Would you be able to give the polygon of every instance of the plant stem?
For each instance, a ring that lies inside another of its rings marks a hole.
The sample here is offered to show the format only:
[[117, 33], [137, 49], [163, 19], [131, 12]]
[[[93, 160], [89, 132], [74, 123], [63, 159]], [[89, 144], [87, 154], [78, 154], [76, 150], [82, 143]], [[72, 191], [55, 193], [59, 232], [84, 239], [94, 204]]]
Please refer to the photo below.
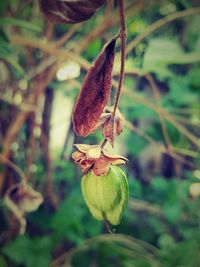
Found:
[[125, 60], [126, 56], [126, 27], [125, 22], [124, 9], [123, 0], [118, 0], [118, 4], [120, 21], [120, 30], [121, 48], [121, 64], [120, 71], [119, 82], [118, 86], [117, 93], [115, 100], [113, 114], [113, 119], [115, 116], [116, 110], [118, 106], [121, 93], [122, 87], [123, 82], [124, 78]]
[[15, 164], [8, 159], [2, 156], [4, 155], [0, 154], [0, 163], [2, 163], [8, 166], [14, 170], [18, 175], [20, 177], [21, 181], [26, 182], [26, 176], [24, 172]]

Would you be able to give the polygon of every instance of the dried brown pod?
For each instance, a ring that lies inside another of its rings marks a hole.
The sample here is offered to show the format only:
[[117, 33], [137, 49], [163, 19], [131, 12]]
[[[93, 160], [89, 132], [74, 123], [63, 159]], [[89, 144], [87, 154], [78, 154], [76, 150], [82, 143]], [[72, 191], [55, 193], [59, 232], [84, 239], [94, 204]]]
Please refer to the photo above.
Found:
[[86, 136], [92, 132], [96, 125], [104, 108], [106, 105], [110, 95], [111, 84], [112, 72], [114, 60], [116, 37], [115, 37], [105, 45], [99, 55], [94, 62], [92, 66], [88, 72], [83, 83], [83, 85], [78, 96], [74, 107], [73, 116], [73, 124], [76, 134], [82, 136]]
[[105, 0], [95, 0], [97, 1], [89, 0], [39, 0], [41, 8], [43, 12], [50, 21], [56, 23], [68, 23], [72, 24], [81, 22], [89, 19], [96, 11], [100, 6], [104, 4]]

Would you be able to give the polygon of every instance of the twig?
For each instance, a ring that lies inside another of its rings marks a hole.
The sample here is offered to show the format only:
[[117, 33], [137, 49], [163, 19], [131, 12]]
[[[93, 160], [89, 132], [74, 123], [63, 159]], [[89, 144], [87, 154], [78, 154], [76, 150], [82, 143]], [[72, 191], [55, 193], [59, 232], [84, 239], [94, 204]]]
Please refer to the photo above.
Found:
[[[169, 136], [168, 137], [167, 129], [164, 122], [163, 117], [162, 111], [158, 113], [159, 117], [160, 123], [162, 130], [163, 135], [165, 140], [167, 150], [170, 152], [171, 152], [172, 148]], [[154, 96], [156, 100], [156, 103], [158, 107], [160, 106], [159, 102], [160, 98], [159, 89], [158, 89], [156, 84], [151, 74], [146, 74], [144, 77], [147, 79], [152, 89]]]
[[161, 27], [172, 21], [188, 16], [194, 15], [200, 13], [200, 7], [195, 7], [182, 11], [176, 12], [172, 14], [170, 14], [159, 20], [158, 20], [145, 29], [145, 31], [140, 34], [131, 42], [127, 45], [126, 53], [128, 53], [132, 50], [143, 40], [152, 33]]
[[67, 33], [63, 35], [59, 40], [54, 43], [55, 47], [59, 47], [63, 45], [66, 41], [70, 39], [75, 32], [80, 28], [80, 24], [79, 23], [74, 25], [70, 28], [70, 30], [66, 32]]
[[[76, 47], [75, 51], [77, 52], [75, 53], [81, 53], [87, 48], [88, 44], [100, 36], [102, 36], [105, 31], [107, 31], [108, 28], [110, 28], [119, 22], [120, 19], [119, 18], [115, 12], [109, 12], [105, 14], [99, 22], [99, 27], [93, 27], [95, 28], [80, 40], [81, 45]], [[144, 8], [144, 4], [143, 1], [139, 1], [136, 3], [132, 3], [126, 7], [125, 12], [126, 18], [131, 17], [138, 13], [138, 12]]]
[[6, 158], [5, 159], [1, 153], [0, 156], [0, 162], [6, 165], [11, 168], [17, 173], [21, 180], [22, 181], [26, 181], [26, 176], [24, 172], [15, 164], [13, 162]]
[[147, 255], [144, 257], [151, 258], [149, 257], [158, 255], [159, 251], [156, 247], [136, 238], [120, 234], [111, 235], [109, 234], [101, 234], [101, 235], [90, 238], [84, 241], [84, 243], [78, 247], [73, 248], [68, 251], [64, 253], [52, 262], [51, 267], [54, 267], [59, 266], [64, 263], [66, 267], [67, 266], [71, 266], [70, 262], [72, 258], [77, 252], [89, 249], [89, 248], [94, 242], [97, 243], [108, 243], [113, 242], [120, 243], [131, 250], [132, 251], [134, 250], [141, 255]]
[[[164, 145], [158, 143], [153, 139], [141, 130], [140, 129], [136, 127], [132, 124], [130, 122], [126, 121], [125, 124], [126, 127], [130, 130], [134, 132], [146, 140], [150, 143], [157, 147], [160, 151], [162, 153], [170, 155], [173, 158], [182, 163], [183, 163], [191, 168], [194, 168], [194, 164], [191, 162], [185, 159], [179, 155], [175, 153], [171, 150], [171, 151], [166, 150], [165, 146], [162, 146]], [[174, 150], [177, 148], [173, 147], [173, 151]], [[181, 152], [180, 154], [182, 154]]]

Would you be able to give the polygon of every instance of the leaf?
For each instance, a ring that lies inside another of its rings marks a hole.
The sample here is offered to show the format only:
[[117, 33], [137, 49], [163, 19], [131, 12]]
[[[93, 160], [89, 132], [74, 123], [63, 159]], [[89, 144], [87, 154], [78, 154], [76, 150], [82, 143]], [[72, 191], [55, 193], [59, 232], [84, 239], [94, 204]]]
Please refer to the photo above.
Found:
[[77, 135], [86, 136], [92, 132], [99, 119], [102, 112], [107, 103], [108, 99], [110, 95], [111, 83], [112, 71], [114, 60], [116, 38], [114, 38], [106, 44], [88, 72], [86, 76], [82, 87], [75, 104], [73, 114], [73, 123], [74, 129]]
[[43, 12], [50, 21], [56, 23], [71, 23], [69, 24], [78, 23], [87, 20], [93, 15], [100, 6], [104, 4], [105, 0], [98, 0], [94, 1], [90, 0], [72, 0], [74, 1], [67, 0], [63, 1], [57, 0], [40, 0], [40, 5]]
[[200, 61], [200, 54], [199, 52], [195, 52], [185, 53], [180, 46], [176, 40], [171, 39], [171, 40], [164, 38], [155, 38], [150, 41], [145, 53], [144, 57], [143, 68], [147, 71], [152, 71], [157, 73], [161, 75], [162, 76], [172, 76], [172, 72], [168, 69], [168, 65], [173, 64], [187, 64]]
[[51, 228], [54, 230], [55, 234], [62, 237], [66, 237], [70, 240], [76, 242], [74, 243], [78, 243], [82, 240], [82, 236], [85, 229], [87, 229], [86, 225], [83, 224], [83, 219], [86, 212], [84, 203], [81, 194], [80, 189], [79, 187], [70, 192], [70, 193], [61, 205], [56, 213], [53, 217], [51, 223]]
[[27, 21], [15, 18], [8, 18], [4, 17], [6, 18], [0, 18], [0, 25], [8, 25], [20, 27], [25, 28], [30, 30], [40, 32], [42, 28], [37, 25], [30, 22], [27, 22]]
[[3, 249], [3, 253], [10, 259], [15, 263], [21, 265], [28, 267], [46, 267], [50, 266], [50, 252], [52, 248], [52, 240], [48, 237], [43, 237], [31, 239], [29, 237], [25, 236], [19, 236], [19, 237], [5, 247]]
[[14, 68], [17, 70], [19, 74], [24, 75], [25, 75], [25, 72], [24, 71], [18, 62], [18, 59], [14, 54], [8, 43], [4, 41], [1, 41], [0, 46], [0, 59], [4, 60], [8, 63]]
[[0, 254], [0, 266], [3, 267], [7, 267], [8, 266], [4, 258], [4, 256], [3, 258]]

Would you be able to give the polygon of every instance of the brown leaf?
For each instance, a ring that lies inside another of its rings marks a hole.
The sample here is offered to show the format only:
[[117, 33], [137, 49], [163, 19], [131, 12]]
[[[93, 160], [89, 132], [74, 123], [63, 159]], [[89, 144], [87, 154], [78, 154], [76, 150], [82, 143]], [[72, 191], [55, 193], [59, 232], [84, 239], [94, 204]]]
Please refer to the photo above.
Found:
[[97, 1], [89, 0], [63, 0], [65, 1], [57, 0], [39, 0], [40, 4], [40, 6], [43, 12], [50, 21], [56, 23], [68, 23], [72, 24], [81, 22], [89, 19], [96, 11], [100, 6], [104, 4], [105, 0], [95, 0]]
[[106, 44], [88, 72], [86, 76], [82, 87], [78, 96], [74, 107], [73, 116], [73, 123], [74, 129], [77, 135], [86, 136], [92, 132], [95, 127], [106, 104], [110, 95], [112, 71], [114, 60], [116, 38], [114, 38]]

